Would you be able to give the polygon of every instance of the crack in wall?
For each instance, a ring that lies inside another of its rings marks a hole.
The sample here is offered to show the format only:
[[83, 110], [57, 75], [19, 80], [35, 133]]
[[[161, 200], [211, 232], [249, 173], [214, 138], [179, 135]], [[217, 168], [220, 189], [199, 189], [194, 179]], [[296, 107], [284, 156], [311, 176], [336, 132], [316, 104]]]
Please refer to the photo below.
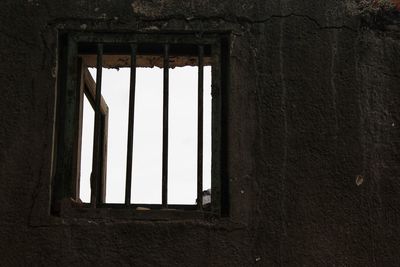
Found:
[[317, 26], [318, 29], [322, 30], [339, 29], [337, 30], [343, 29], [355, 32], [357, 32], [357, 30], [350, 27], [346, 25], [330, 25], [324, 26], [315, 19], [308, 15], [295, 13], [290, 13], [282, 15], [272, 15], [265, 18], [257, 19], [253, 19], [243, 16], [234, 16], [234, 20], [223, 16], [208, 16], [204, 17], [200, 16], [196, 17], [187, 17], [183, 15], [179, 16], [173, 15], [175, 16], [169, 16], [161, 18], [152, 18], [140, 17], [141, 21], [152, 22], [160, 21], [179, 20], [184, 20], [188, 22], [198, 20], [219, 20], [230, 23], [249, 24], [259, 24], [266, 23], [274, 19], [282, 19], [294, 17], [299, 17], [304, 18], [310, 21]]
[[[213, 21], [217, 20], [222, 21], [227, 23], [240, 24], [261, 24], [269, 22], [275, 19], [282, 19], [298, 17], [299, 18], [303, 18], [311, 22], [320, 30], [347, 30], [353, 32], [358, 32], [357, 30], [347, 25], [323, 25], [316, 19], [308, 15], [295, 13], [287, 13], [289, 14], [277, 15], [271, 15], [265, 18], [257, 19], [252, 19], [245, 16], [234, 16], [230, 17], [222, 16], [196, 16], [190, 17], [183, 15], [174, 15], [154, 18], [150, 18], [143, 16], [138, 16], [137, 20], [141, 22], [155, 23], [158, 22], [166, 22], [174, 20], [183, 21], [187, 23], [197, 21]], [[112, 18], [108, 19], [96, 18], [89, 18], [85, 19], [70, 17], [66, 17], [62, 18], [59, 18], [51, 21], [48, 25], [51, 25], [59, 23], [69, 23], [67, 22], [81, 23], [94, 22], [92, 23], [104, 22], [108, 23], [116, 21]], [[118, 23], [121, 24], [128, 24], [123, 18], [119, 18]]]

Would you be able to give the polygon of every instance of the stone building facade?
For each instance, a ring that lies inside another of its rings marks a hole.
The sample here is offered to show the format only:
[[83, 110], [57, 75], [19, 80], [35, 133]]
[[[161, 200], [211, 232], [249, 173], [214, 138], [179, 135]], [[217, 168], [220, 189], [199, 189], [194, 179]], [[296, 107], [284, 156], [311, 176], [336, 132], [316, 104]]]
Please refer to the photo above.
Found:
[[[359, 9], [356, 1], [238, 0], [234, 1], [124, 0], [81, 0], [61, 1], [39, 0], [4, 0], [0, 5], [0, 266], [360, 266], [400, 266], [400, 164], [400, 32], [398, 14], [393, 10], [375, 13]], [[51, 213], [52, 176], [57, 98], [57, 59], [58, 35], [59, 31], [160, 33], [167, 32], [229, 32], [229, 86], [224, 98], [224, 129], [223, 172], [229, 181], [229, 210], [227, 216], [210, 219], [144, 220], [106, 216], [100, 219], [64, 218]]]

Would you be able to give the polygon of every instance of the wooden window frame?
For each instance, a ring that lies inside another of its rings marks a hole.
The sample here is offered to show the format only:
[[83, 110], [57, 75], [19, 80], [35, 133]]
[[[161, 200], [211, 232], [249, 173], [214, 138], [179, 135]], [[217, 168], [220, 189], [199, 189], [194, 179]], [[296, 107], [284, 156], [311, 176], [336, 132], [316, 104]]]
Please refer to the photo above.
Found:
[[[100, 167], [101, 169], [99, 185], [99, 190], [98, 194], [100, 198], [99, 201], [101, 202], [105, 202], [106, 183], [107, 163], [107, 151], [108, 129], [109, 108], [102, 96], [100, 102], [101, 123], [100, 127], [101, 137], [99, 144], [101, 148], [101, 154], [99, 158], [93, 160], [93, 164]], [[79, 102], [80, 100], [79, 111], [79, 125], [78, 136], [77, 165], [78, 165], [77, 169], [80, 170], [81, 158], [82, 132], [83, 114], [83, 105], [84, 97], [88, 98], [88, 101], [95, 112], [96, 84], [88, 70], [87, 66], [82, 62], [80, 65], [81, 81]], [[80, 191], [80, 172], [78, 172], [76, 182], [76, 198], [79, 198], [78, 194]]]

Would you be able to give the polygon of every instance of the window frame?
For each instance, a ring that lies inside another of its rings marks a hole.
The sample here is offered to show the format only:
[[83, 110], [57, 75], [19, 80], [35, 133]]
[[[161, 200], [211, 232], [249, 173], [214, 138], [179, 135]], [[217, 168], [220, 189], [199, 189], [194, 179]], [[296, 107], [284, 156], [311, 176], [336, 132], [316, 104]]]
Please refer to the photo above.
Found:
[[[229, 181], [225, 171], [226, 157], [222, 157], [222, 151], [226, 146], [224, 142], [226, 133], [224, 128], [222, 96], [228, 85], [229, 61], [229, 34], [223, 33], [121, 33], [80, 32], [60, 32], [59, 39], [58, 83], [57, 120], [55, 130], [54, 168], [52, 191], [52, 214], [66, 214], [67, 207], [74, 207], [69, 212], [79, 209], [97, 209], [105, 208], [123, 210], [130, 210], [129, 214], [141, 212], [138, 206], [153, 209], [146, 212], [153, 217], [159, 217], [160, 213], [174, 213], [182, 211], [189, 215], [188, 210], [198, 214], [210, 214], [214, 216], [225, 216], [229, 214]], [[93, 102], [95, 98], [95, 84], [78, 54], [78, 47], [80, 43], [96, 44], [100, 43], [115, 44], [135, 44], [139, 43], [209, 45], [211, 49], [212, 67], [212, 104], [211, 141], [212, 145], [211, 164], [211, 187], [212, 191], [211, 212], [193, 210], [195, 205], [168, 205], [168, 210], [157, 209], [160, 205], [144, 204], [115, 204], [105, 203], [105, 186], [107, 142], [108, 108], [103, 98], [101, 146], [103, 153], [99, 160], [103, 161], [101, 179], [98, 194], [100, 198], [93, 203], [78, 203], [79, 195], [79, 187], [80, 157], [82, 126], [82, 105], [84, 94]]]
[[[75, 194], [76, 198], [79, 198], [80, 186], [80, 173], [81, 156], [82, 136], [83, 114], [83, 105], [84, 97], [86, 97], [95, 113], [96, 84], [83, 61], [79, 60], [79, 70], [80, 75], [79, 106], [78, 124], [79, 124], [77, 140], [78, 138], [77, 161], [77, 176], [75, 180], [76, 181]], [[109, 108], [102, 95], [100, 101], [100, 128], [101, 136], [99, 144], [101, 151], [100, 159], [92, 159], [95, 165], [100, 165], [101, 169], [98, 194], [101, 202], [105, 202], [107, 163], [107, 152], [108, 130]]]

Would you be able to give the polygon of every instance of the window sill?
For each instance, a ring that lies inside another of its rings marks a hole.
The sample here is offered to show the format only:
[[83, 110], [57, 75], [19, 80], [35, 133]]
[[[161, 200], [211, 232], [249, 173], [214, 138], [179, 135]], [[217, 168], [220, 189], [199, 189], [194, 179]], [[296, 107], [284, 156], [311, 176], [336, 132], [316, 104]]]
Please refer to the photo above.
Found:
[[63, 201], [60, 211], [59, 217], [66, 219], [86, 219], [103, 221], [104, 220], [110, 220], [114, 221], [119, 220], [132, 220], [155, 221], [193, 220], [211, 220], [219, 217], [210, 211], [202, 210], [196, 210], [196, 205], [170, 205], [168, 209], [164, 209], [158, 208], [162, 205], [146, 205], [134, 204], [126, 206], [125, 204], [104, 204], [99, 207], [94, 208], [89, 203], [78, 203], [71, 201]]

